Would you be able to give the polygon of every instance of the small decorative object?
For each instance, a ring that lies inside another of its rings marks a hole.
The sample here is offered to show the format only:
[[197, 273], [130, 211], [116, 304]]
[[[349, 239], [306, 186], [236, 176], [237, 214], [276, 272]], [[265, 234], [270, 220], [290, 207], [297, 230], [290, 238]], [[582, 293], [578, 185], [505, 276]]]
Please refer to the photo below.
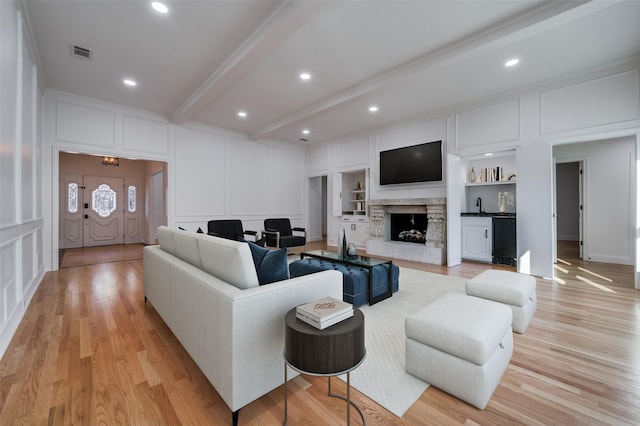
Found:
[[514, 201], [513, 194], [509, 192], [499, 192], [498, 195], [498, 199], [499, 213], [504, 213], [507, 205], [510, 207], [514, 207]]
[[347, 256], [353, 257], [356, 256], [357, 252], [357, 251], [356, 247], [354, 243], [349, 243], [347, 247]]
[[470, 174], [470, 181], [471, 183], [475, 183], [476, 179], [475, 171], [473, 167], [472, 168]]
[[[337, 247], [338, 245], [338, 255], [340, 256], [344, 256], [346, 255], [345, 251], [346, 247], [346, 242], [345, 231], [344, 229], [340, 229], [339, 233], [338, 242]], [[343, 245], [343, 241], [344, 243], [345, 241], [344, 246]]]
[[343, 230], [342, 239], [342, 255], [343, 257], [347, 255], [347, 246], [346, 235]]
[[361, 182], [357, 182], [356, 189], [357, 190], [361, 190], [362, 188]]

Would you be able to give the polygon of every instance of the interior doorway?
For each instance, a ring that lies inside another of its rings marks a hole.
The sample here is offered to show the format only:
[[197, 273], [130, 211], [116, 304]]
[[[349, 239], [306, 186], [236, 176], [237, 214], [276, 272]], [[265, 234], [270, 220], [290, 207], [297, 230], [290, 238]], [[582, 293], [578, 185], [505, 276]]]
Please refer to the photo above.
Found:
[[308, 181], [309, 203], [309, 212], [308, 217], [309, 219], [307, 229], [308, 241], [319, 241], [326, 240], [327, 234], [328, 203], [327, 202], [327, 175], [309, 177]]
[[579, 259], [583, 259], [583, 249], [585, 244], [583, 228], [584, 212], [586, 207], [584, 204], [584, 163], [581, 159], [580, 161], [562, 162], [557, 163], [555, 172], [556, 210], [555, 221], [556, 219], [556, 237], [558, 246], [562, 243], [564, 247], [572, 246], [576, 247]]
[[75, 153], [60, 152], [59, 163], [58, 234], [58, 249], [62, 250], [76, 248], [143, 243], [153, 243], [156, 239], [156, 230], [158, 226], [167, 224], [166, 191], [167, 183], [167, 163], [158, 161], [147, 160], [117, 159], [116, 164], [103, 161], [103, 156]]

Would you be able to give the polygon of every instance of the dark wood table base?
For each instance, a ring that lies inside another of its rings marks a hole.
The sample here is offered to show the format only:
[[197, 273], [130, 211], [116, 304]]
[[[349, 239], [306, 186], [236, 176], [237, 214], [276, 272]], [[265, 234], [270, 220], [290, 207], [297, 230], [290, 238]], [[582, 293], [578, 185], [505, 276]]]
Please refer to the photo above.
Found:
[[[301, 373], [328, 377], [328, 396], [340, 398], [347, 402], [347, 425], [350, 425], [350, 410], [351, 404], [357, 409], [365, 425], [364, 415], [359, 407], [350, 401], [350, 372], [356, 368], [364, 361], [366, 352], [364, 342], [364, 316], [360, 310], [354, 307], [354, 316], [322, 330], [316, 328], [296, 318], [296, 308], [291, 309], [285, 316], [284, 378], [285, 382], [284, 395], [284, 425], [287, 424], [288, 409], [287, 405], [288, 393], [287, 389], [288, 385], [287, 366]], [[347, 396], [331, 393], [331, 377], [347, 374]]]

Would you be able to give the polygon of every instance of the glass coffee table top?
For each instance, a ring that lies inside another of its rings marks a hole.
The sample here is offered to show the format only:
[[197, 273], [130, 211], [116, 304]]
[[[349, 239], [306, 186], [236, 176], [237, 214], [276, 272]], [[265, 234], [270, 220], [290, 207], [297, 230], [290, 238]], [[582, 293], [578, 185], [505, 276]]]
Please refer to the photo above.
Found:
[[358, 255], [354, 256], [343, 256], [334, 251], [320, 249], [322, 250], [315, 250], [302, 253], [301, 258], [305, 256], [321, 258], [343, 262], [347, 262], [351, 264], [366, 267], [372, 267], [378, 265], [391, 263], [391, 260]]

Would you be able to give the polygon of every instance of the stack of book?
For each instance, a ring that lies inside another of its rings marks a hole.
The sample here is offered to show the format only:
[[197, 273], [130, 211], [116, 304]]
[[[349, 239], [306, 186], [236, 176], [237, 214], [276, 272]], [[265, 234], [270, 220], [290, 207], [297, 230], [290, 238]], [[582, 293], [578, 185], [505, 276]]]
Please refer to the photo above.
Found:
[[351, 317], [354, 315], [353, 305], [331, 297], [327, 297], [305, 304], [301, 305], [296, 308], [296, 317], [301, 320], [321, 330]]

